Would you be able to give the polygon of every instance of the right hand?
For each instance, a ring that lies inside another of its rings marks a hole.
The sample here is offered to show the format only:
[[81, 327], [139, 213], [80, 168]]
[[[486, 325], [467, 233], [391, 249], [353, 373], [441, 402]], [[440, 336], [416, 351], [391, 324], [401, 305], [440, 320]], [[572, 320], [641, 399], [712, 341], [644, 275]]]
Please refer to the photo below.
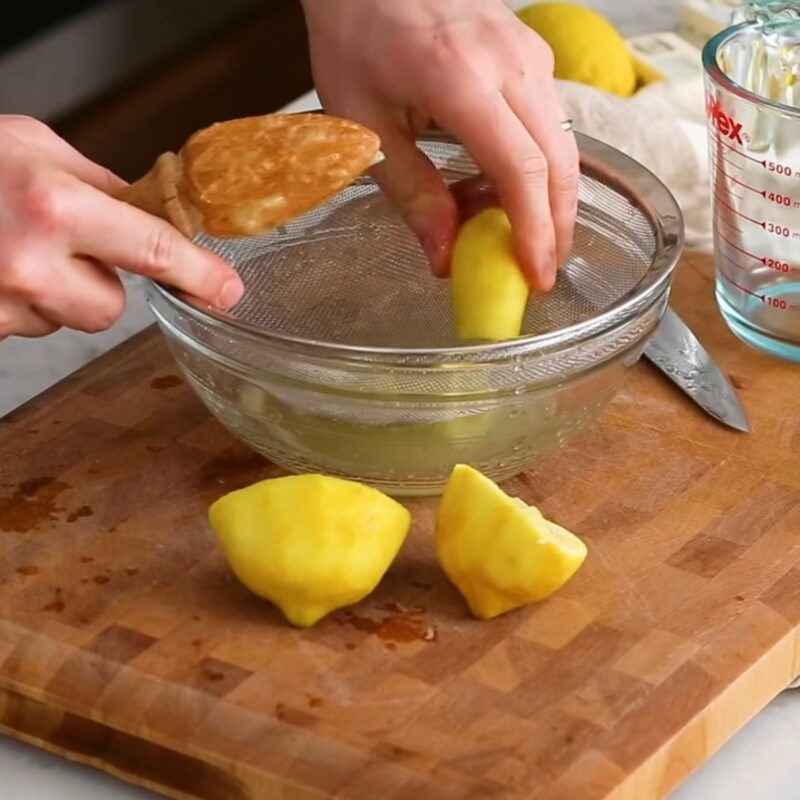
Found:
[[326, 111], [358, 121], [373, 129], [381, 138], [385, 161], [372, 171], [424, 246], [435, 274], [447, 275], [459, 221], [456, 199], [428, 158], [415, 145], [415, 135], [433, 123], [455, 135], [465, 146], [493, 186], [512, 223], [516, 256], [532, 288], [549, 289], [555, 283], [556, 269], [571, 250], [578, 195], [579, 163], [575, 137], [560, 127], [565, 115], [556, 94], [553, 54], [547, 44], [499, 0], [304, 0], [316, 86]]
[[220, 258], [192, 244], [168, 223], [108, 196], [127, 184], [108, 170], [88, 160], [39, 121], [22, 116], [0, 115], [0, 339], [10, 335], [42, 337], [64, 326], [91, 333], [107, 329], [124, 313], [125, 295], [116, 267], [164, 282], [217, 309], [226, 310], [239, 300], [244, 289], [235, 271]]

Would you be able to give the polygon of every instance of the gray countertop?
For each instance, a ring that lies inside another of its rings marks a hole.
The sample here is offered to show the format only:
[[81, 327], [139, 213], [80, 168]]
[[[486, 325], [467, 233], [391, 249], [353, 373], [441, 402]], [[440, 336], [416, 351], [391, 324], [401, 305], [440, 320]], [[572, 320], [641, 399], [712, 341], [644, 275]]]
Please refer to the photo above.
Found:
[[[800, 796], [800, 776], [795, 766], [797, 754], [800, 750], [800, 692], [786, 692], [772, 703], [677, 790], [671, 796], [671, 800], [795, 800]], [[5, 413], [147, 325], [151, 321], [144, 303], [141, 281], [132, 280], [130, 286], [128, 309], [122, 321], [109, 333], [92, 336], [63, 331], [43, 341], [9, 340], [0, 344], [0, 414]], [[94, 771], [9, 740], [0, 740], [1, 796], [13, 800], [142, 800], [156, 795], [129, 786]], [[593, 5], [614, 19], [626, 35], [672, 28], [676, 11], [676, 0], [652, 0], [636, 3], [625, 0], [596, 0]], [[306, 96], [290, 107], [294, 110], [315, 105], [314, 96]]]

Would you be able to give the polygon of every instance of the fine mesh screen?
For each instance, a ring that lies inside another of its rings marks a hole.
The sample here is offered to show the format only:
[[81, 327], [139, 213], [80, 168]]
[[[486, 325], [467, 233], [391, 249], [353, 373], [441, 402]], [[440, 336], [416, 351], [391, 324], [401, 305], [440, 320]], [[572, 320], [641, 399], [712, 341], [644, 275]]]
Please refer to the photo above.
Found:
[[[336, 344], [381, 347], [426, 348], [451, 347], [461, 344], [455, 333], [449, 282], [433, 277], [421, 248], [394, 208], [370, 178], [364, 178], [325, 204], [287, 226], [262, 237], [223, 240], [201, 237], [199, 242], [234, 264], [246, 286], [244, 298], [232, 312], [233, 318], [269, 332]], [[657, 240], [647, 215], [623, 194], [590, 175], [582, 175], [574, 252], [561, 271], [554, 291], [530, 298], [522, 335], [554, 331], [594, 317], [636, 288], [651, 266]], [[478, 172], [461, 145], [432, 139], [419, 144], [450, 182]]]

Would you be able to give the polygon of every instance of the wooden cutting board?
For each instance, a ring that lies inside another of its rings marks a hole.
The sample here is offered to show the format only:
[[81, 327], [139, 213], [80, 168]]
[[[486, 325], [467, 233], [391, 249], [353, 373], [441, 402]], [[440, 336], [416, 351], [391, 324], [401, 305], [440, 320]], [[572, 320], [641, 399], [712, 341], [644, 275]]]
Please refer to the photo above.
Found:
[[327, 798], [534, 798], [644, 800], [661, 797], [714, 751], [800, 672], [800, 368], [757, 354], [734, 339], [717, 316], [709, 260], [690, 256], [678, 275], [673, 303], [732, 377], [743, 397], [756, 433], [744, 436], [717, 426], [644, 363], [598, 424], [565, 449], [505, 486], [585, 538], [591, 555], [574, 581], [546, 603], [488, 622], [473, 621], [435, 563], [431, 535], [436, 499], [409, 502], [416, 523], [408, 544], [373, 597], [303, 633], [288, 627], [271, 606], [246, 593], [229, 574], [204, 520], [207, 504], [224, 492], [281, 471], [236, 444], [207, 414], [180, 378], [156, 332], [149, 330], [0, 422], [0, 730], [174, 797], [216, 800]]

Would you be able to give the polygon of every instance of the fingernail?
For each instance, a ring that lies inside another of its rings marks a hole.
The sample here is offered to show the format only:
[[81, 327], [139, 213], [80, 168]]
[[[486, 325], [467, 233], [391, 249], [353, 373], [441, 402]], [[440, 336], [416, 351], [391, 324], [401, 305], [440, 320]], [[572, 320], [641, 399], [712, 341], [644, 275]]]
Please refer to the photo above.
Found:
[[219, 303], [221, 308], [226, 309], [230, 308], [236, 304], [241, 298], [244, 292], [244, 286], [239, 278], [231, 278], [224, 283], [219, 294]]

